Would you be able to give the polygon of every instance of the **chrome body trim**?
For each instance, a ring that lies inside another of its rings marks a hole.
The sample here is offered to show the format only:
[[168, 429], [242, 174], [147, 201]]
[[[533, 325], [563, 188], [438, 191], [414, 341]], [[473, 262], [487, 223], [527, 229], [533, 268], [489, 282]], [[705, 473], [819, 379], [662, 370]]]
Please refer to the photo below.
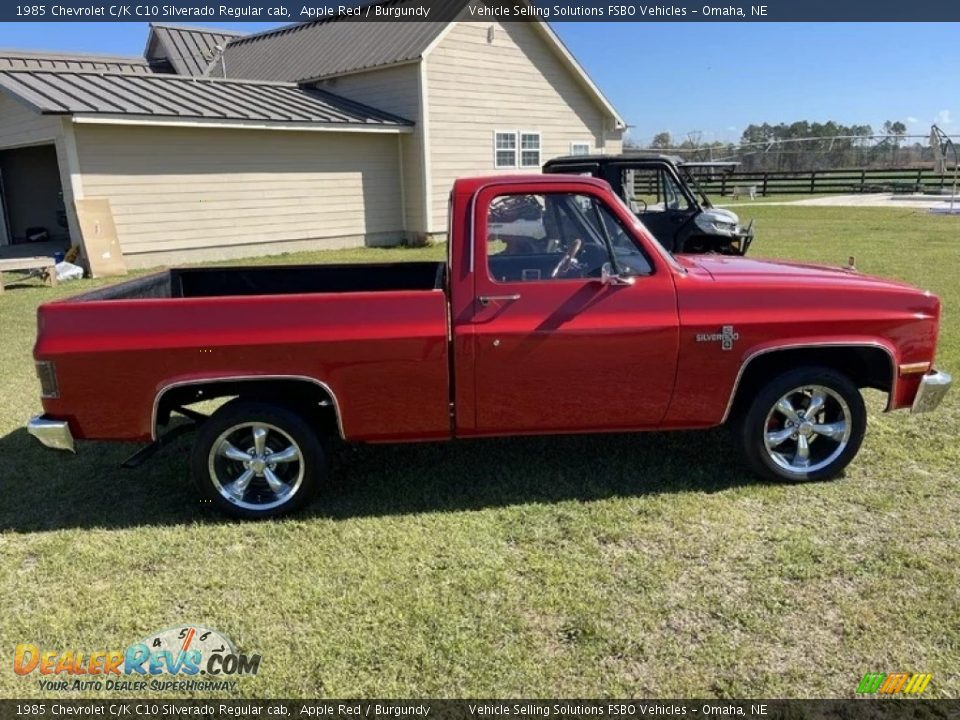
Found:
[[31, 417], [27, 424], [28, 433], [36, 438], [46, 447], [59, 450], [63, 450], [75, 453], [74, 440], [67, 421], [50, 419], [42, 415]]
[[294, 375], [244, 375], [240, 376], [223, 376], [180, 381], [168, 384], [161, 389], [154, 398], [151, 421], [151, 436], [153, 440], [157, 440], [157, 421], [159, 406], [164, 395], [169, 391], [177, 388], [195, 385], [215, 384], [229, 382], [266, 381], [275, 380], [309, 382], [323, 389], [330, 396], [336, 417], [338, 429], [341, 439], [347, 440], [343, 429], [340, 406], [336, 396], [332, 389], [324, 382], [308, 376]]
[[758, 357], [774, 352], [798, 349], [830, 347], [875, 348], [883, 350], [888, 356], [890, 362], [891, 380], [891, 386], [888, 396], [888, 402], [885, 411], [890, 411], [895, 395], [898, 376], [898, 367], [894, 355], [886, 345], [876, 341], [850, 342], [804, 342], [780, 345], [755, 351], [748, 355], [740, 366], [722, 418], [720, 424], [725, 423], [728, 419], [742, 378], [749, 364]]
[[933, 371], [923, 377], [911, 408], [911, 413], [920, 413], [932, 411], [937, 408], [952, 385], [952, 378], [949, 374], [938, 371]]

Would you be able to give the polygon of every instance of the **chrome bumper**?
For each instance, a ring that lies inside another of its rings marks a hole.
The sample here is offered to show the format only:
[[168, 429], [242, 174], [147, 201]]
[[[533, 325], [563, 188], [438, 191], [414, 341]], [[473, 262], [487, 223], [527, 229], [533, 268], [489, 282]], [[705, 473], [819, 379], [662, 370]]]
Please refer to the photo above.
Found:
[[916, 395], [911, 409], [911, 413], [921, 413], [931, 411], [937, 408], [951, 386], [952, 382], [951, 376], [943, 372], [935, 371], [924, 375]]
[[68, 424], [66, 421], [48, 419], [43, 416], [34, 416], [27, 424], [28, 433], [37, 438], [45, 447], [75, 452], [74, 440]]

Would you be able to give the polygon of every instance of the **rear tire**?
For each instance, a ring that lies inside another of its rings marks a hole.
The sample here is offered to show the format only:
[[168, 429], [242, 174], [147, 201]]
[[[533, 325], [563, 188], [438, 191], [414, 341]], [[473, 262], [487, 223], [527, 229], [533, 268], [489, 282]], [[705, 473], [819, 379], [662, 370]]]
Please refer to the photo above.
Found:
[[319, 438], [303, 417], [287, 407], [264, 402], [238, 399], [225, 404], [198, 429], [190, 461], [192, 477], [204, 499], [229, 516], [245, 519], [260, 519], [276, 517], [300, 509], [310, 501], [326, 477], [326, 462]]
[[746, 409], [736, 433], [741, 450], [753, 471], [765, 479], [792, 482], [829, 480], [837, 477], [858, 453], [866, 431], [866, 409], [858, 388], [846, 375], [825, 367], [804, 367], [784, 373], [763, 386]]

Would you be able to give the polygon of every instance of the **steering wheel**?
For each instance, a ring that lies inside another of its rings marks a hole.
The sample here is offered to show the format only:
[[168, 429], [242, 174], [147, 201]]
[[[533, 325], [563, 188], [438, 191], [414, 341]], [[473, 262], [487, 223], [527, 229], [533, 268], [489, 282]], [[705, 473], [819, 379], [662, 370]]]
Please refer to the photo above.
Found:
[[578, 238], [573, 240], [566, 252], [552, 271], [550, 275], [551, 278], [556, 278], [566, 273], [570, 268], [577, 255], [583, 247], [583, 241]]

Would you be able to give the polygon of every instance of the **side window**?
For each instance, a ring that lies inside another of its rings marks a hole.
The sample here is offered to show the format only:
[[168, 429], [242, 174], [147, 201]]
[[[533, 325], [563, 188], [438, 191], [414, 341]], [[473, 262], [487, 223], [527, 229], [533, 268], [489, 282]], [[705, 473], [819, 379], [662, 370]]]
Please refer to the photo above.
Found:
[[560, 281], [569, 279], [600, 278], [605, 264], [622, 273], [650, 274], [652, 267], [629, 233], [609, 209], [591, 196], [565, 193], [550, 193], [533, 195], [504, 195], [496, 197], [487, 210], [487, 251], [489, 276], [496, 282]]
[[637, 246], [632, 236], [606, 206], [598, 202], [594, 204], [599, 223], [610, 244], [614, 257], [614, 270], [625, 275], [647, 275], [652, 273], [653, 268], [647, 257]]
[[501, 132], [497, 131], [494, 139], [495, 165], [496, 168], [517, 167], [517, 136], [515, 132]]
[[520, 135], [520, 163], [522, 167], [534, 167], [539, 168], [541, 164], [541, 136], [539, 132], [521, 132]]
[[660, 168], [631, 168], [622, 170], [622, 183], [624, 199], [631, 208], [640, 213], [651, 213], [673, 211], [685, 211], [690, 209], [690, 204], [672, 175]]

